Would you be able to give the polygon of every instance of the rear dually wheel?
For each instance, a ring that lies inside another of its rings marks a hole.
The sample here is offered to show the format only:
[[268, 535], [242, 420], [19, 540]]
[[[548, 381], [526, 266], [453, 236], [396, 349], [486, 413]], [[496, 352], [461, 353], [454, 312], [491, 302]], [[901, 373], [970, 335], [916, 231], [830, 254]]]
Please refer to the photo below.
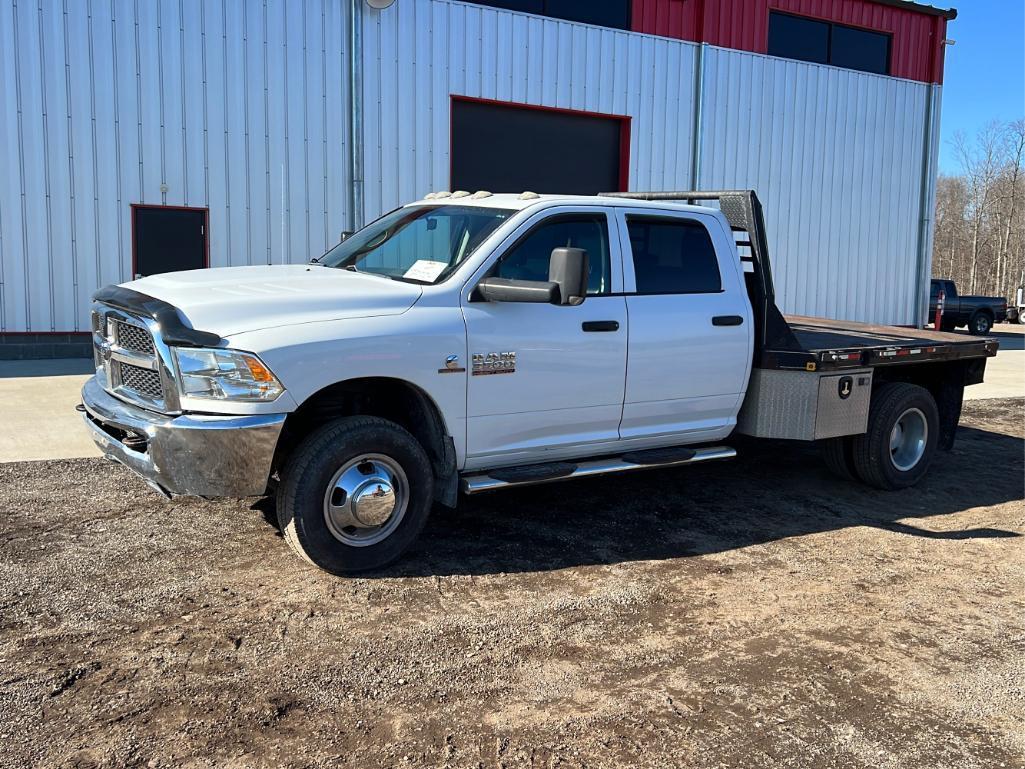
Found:
[[928, 470], [936, 451], [939, 431], [939, 415], [935, 401], [929, 391], [917, 385], [906, 383], [884, 383], [873, 392], [866, 434], [854, 437], [851, 445], [853, 464], [858, 476], [867, 483], [878, 488], [891, 490], [905, 488], [918, 483]]

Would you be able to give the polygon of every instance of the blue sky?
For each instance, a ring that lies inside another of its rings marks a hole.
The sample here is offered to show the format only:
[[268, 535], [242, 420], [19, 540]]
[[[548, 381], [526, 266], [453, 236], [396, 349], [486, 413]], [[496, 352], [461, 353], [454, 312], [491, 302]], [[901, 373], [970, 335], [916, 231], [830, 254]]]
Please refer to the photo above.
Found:
[[971, 136], [992, 119], [1007, 121], [1025, 117], [1025, 3], [1019, 0], [953, 0], [952, 5], [958, 9], [958, 17], [948, 24], [947, 37], [956, 41], [955, 45], [947, 47], [942, 98], [940, 165], [941, 172], [956, 173], [959, 169], [951, 144], [954, 133], [960, 130]]

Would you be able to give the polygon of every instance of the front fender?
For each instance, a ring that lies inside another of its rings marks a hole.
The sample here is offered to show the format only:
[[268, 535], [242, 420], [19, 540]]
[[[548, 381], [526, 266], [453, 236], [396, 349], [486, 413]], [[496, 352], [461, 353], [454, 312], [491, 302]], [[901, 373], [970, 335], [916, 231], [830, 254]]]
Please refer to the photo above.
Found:
[[[466, 375], [465, 364], [467, 357], [465, 328], [461, 313], [457, 307], [419, 307], [402, 315], [319, 322], [243, 333], [230, 338], [231, 346], [255, 352], [272, 370], [298, 405], [325, 388], [348, 380], [379, 377], [400, 380], [415, 386], [434, 402], [454, 443], [457, 465], [461, 467], [465, 456]], [[463, 366], [445, 366], [449, 355], [457, 355]]]

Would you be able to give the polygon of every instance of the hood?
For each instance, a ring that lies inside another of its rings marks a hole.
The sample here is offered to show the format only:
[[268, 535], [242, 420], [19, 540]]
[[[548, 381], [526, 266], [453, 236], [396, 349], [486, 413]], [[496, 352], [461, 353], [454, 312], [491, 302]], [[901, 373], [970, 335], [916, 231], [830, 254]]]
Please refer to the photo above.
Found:
[[189, 325], [196, 329], [215, 333], [223, 337], [264, 328], [332, 320], [399, 314], [409, 309], [422, 294], [419, 286], [382, 277], [315, 265], [280, 265], [204, 269], [162, 274], [133, 281], [123, 286], [172, 304], [181, 311]]

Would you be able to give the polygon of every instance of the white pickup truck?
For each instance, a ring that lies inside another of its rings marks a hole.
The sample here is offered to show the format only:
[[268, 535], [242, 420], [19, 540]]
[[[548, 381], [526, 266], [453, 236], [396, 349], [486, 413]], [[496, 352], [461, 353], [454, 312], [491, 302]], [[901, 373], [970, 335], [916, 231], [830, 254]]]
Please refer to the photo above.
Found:
[[242, 496], [274, 493], [281, 530], [298, 555], [338, 575], [382, 567], [400, 556], [420, 533], [434, 501], [454, 506], [460, 490], [470, 493], [600, 474], [726, 459], [736, 454], [725, 442], [734, 434], [818, 442], [828, 465], [841, 475], [889, 490], [909, 486], [923, 477], [937, 448], [952, 447], [965, 385], [980, 382], [995, 340], [808, 318], [784, 318], [776, 307], [760, 203], [753, 192], [618, 193], [590, 197], [439, 192], [382, 216], [309, 264], [209, 269], [153, 276], [97, 292], [93, 312], [96, 374], [83, 388], [83, 420], [106, 456], [130, 468], [163, 495]]

